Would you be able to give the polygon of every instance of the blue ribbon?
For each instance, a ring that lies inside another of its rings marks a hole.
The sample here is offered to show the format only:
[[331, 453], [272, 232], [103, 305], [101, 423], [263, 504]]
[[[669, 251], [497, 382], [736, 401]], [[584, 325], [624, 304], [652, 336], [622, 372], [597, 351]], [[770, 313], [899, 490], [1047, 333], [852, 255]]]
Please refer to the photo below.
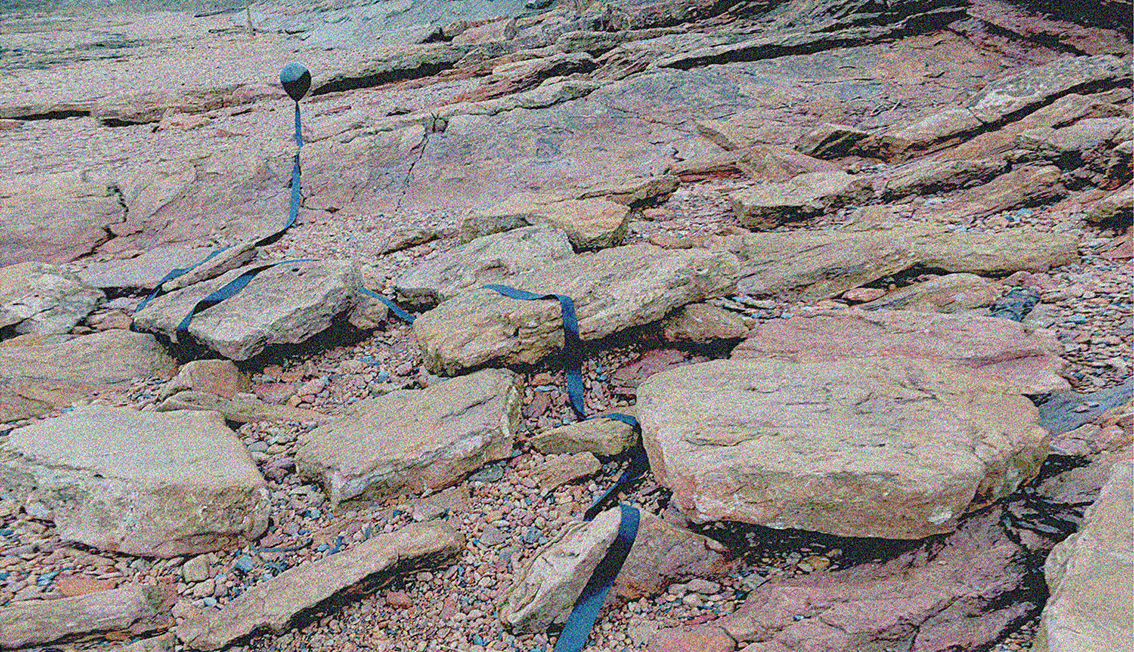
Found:
[[188, 330], [192, 320], [195, 315], [230, 298], [240, 292], [258, 274], [268, 269], [282, 264], [306, 262], [313, 262], [313, 259], [298, 259], [274, 262], [262, 265], [249, 269], [219, 289], [197, 302], [192, 309], [175, 328], [179, 339], [184, 335], [188, 335]]

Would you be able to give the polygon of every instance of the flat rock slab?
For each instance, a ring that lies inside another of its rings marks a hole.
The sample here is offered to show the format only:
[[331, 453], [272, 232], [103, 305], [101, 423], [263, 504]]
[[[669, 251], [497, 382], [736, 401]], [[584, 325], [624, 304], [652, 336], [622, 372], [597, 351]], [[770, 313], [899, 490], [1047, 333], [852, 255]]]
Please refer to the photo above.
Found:
[[[225, 357], [235, 360], [247, 360], [272, 345], [301, 343], [330, 326], [333, 319], [356, 306], [356, 292], [362, 283], [358, 268], [350, 261], [290, 262], [265, 270], [253, 278], [244, 289], [233, 297], [199, 313], [192, 320], [188, 331], [197, 341]], [[199, 301], [242, 274], [244, 269], [236, 269], [216, 278], [161, 296], [135, 315], [135, 325], [140, 329], [174, 337], [177, 326]]]
[[251, 393], [238, 393], [229, 398], [206, 392], [189, 390], [175, 393], [164, 400], [157, 408], [158, 413], [182, 410], [215, 411], [221, 413], [226, 420], [241, 423], [267, 421], [309, 423], [326, 421], [329, 417], [313, 410], [266, 403]]
[[632, 448], [638, 441], [638, 435], [630, 425], [618, 420], [596, 417], [551, 429], [530, 435], [531, 444], [541, 452], [549, 454], [574, 453], [587, 452], [602, 456], [613, 456], [618, 455]]
[[191, 272], [167, 283], [163, 288], [170, 290], [213, 277], [245, 264], [255, 256], [255, 249], [247, 243], [217, 253], [217, 247], [194, 247], [185, 244], [156, 247], [148, 250], [135, 257], [115, 259], [88, 264], [79, 274], [79, 278], [88, 285], [98, 288], [135, 288], [151, 290], [173, 269], [184, 269], [196, 266]]
[[[510, 285], [531, 292], [564, 294], [574, 299], [582, 340], [597, 340], [623, 330], [657, 321], [676, 308], [731, 291], [738, 269], [735, 257], [728, 253], [699, 250], [671, 251], [647, 245], [633, 245], [577, 256], [515, 278]], [[413, 328], [422, 349], [426, 369], [451, 376], [467, 369], [492, 364], [535, 364], [563, 345], [560, 305], [555, 301], [521, 301], [505, 297], [494, 291], [480, 289], [459, 295], [417, 318]]]
[[508, 370], [488, 369], [448, 380], [421, 390], [397, 390], [381, 397], [357, 402], [343, 416], [302, 436], [296, 458], [297, 471], [322, 483], [333, 503], [351, 499], [376, 499], [401, 491], [427, 492], [451, 485], [487, 462], [509, 457], [520, 420], [521, 378]]
[[111, 237], [110, 228], [124, 221], [126, 213], [119, 196], [109, 184], [82, 181], [77, 175], [34, 175], [0, 180], [0, 266], [29, 261], [60, 263], [69, 262], [89, 253]]
[[69, 332], [72, 328], [94, 310], [105, 296], [101, 291], [83, 284], [76, 276], [55, 265], [28, 262], [0, 268], [0, 332], [10, 330], [18, 334], [61, 334]]
[[1051, 595], [1043, 611], [1035, 649], [1041, 652], [1100, 652], [1123, 649], [1134, 638], [1134, 591], [1128, 580], [1134, 572], [1134, 548], [1131, 537], [1134, 506], [1131, 462], [1125, 461], [1113, 466], [1109, 480], [1085, 516], [1080, 530], [1055, 547], [1044, 566]]
[[521, 193], [487, 209], [478, 212], [462, 224], [461, 233], [462, 240], [469, 240], [476, 237], [515, 228], [520, 225], [551, 224], [563, 230], [576, 249], [599, 249], [621, 244], [625, 237], [630, 211], [628, 206], [605, 199], [571, 199], [527, 193]]
[[777, 528], [796, 528], [844, 536], [917, 539], [954, 530], [961, 515], [1010, 493], [1038, 472], [1048, 450], [1047, 432], [1039, 427], [1035, 405], [1008, 385], [919, 360], [898, 358], [879, 361], [860, 359], [804, 363], [745, 360], [713, 361], [686, 366], [652, 376], [638, 390], [639, 418], [652, 469], [659, 482], [673, 490], [673, 503], [693, 521], [734, 520]]
[[296, 621], [336, 598], [372, 592], [397, 575], [441, 564], [459, 554], [464, 546], [463, 537], [450, 526], [438, 521], [409, 525], [395, 532], [379, 535], [342, 552], [286, 571], [249, 589], [220, 609], [190, 618], [175, 629], [177, 636], [192, 650], [215, 650], [260, 633], [282, 634]]
[[171, 557], [222, 549], [257, 537], [268, 526], [269, 498], [265, 482], [237, 435], [226, 427], [220, 414], [212, 412], [146, 413], [123, 408], [81, 407], [60, 417], [11, 431], [8, 442], [0, 449], [0, 479], [25, 505], [36, 503], [51, 514], [61, 537], [101, 549], [137, 555]]
[[516, 275], [541, 268], [574, 255], [574, 251], [566, 235], [561, 229], [547, 225], [521, 228], [476, 238], [432, 259], [423, 262], [395, 279], [394, 287], [399, 299], [412, 305], [436, 305], [457, 295], [488, 283], [504, 283]]
[[43, 415], [58, 407], [64, 407], [101, 389], [117, 386], [136, 378], [169, 378], [177, 371], [176, 363], [151, 334], [115, 329], [78, 337], [23, 346], [11, 345], [0, 347], [0, 423]]
[[787, 181], [762, 183], [731, 195], [734, 210], [743, 226], [771, 228], [784, 223], [809, 219], [845, 205], [870, 198], [873, 193], [868, 179], [855, 177], [843, 171], [828, 171], [801, 174]]
[[768, 359], [808, 362], [836, 361], [851, 358], [923, 358], [943, 366], [959, 367], [983, 377], [1008, 382], [1023, 393], [1036, 395], [1069, 389], [1069, 382], [1059, 375], [1067, 363], [1054, 353], [1060, 344], [1049, 331], [1031, 331], [1017, 322], [1000, 318], [962, 315], [943, 315], [910, 311], [853, 309], [799, 314], [788, 320], [769, 320], [757, 326], [746, 340], [737, 346], [731, 355], [735, 359]]
[[912, 284], [888, 293], [879, 299], [863, 304], [861, 308], [870, 309], [908, 310], [922, 312], [956, 313], [989, 306], [1001, 296], [1001, 290], [998, 285], [979, 276], [967, 274], [950, 274], [934, 279]]
[[18, 602], [0, 609], [0, 645], [7, 649], [44, 644], [79, 636], [123, 632], [136, 635], [166, 627], [169, 619], [163, 604], [163, 592], [159, 587], [132, 585], [127, 587], [91, 593], [82, 596], [50, 600]]
[[[562, 624], [617, 534], [622, 512], [617, 507], [601, 513], [589, 522], [582, 521], [569, 524], [528, 563], [517, 576], [516, 582], [504, 597], [499, 610], [502, 621], [513, 631], [525, 633], [544, 632], [553, 623]], [[608, 602], [622, 602], [659, 594], [671, 583], [696, 577], [709, 578], [722, 576], [728, 569], [727, 549], [718, 542], [663, 521], [649, 512], [640, 511], [639, 531], [621, 571], [615, 580]]]

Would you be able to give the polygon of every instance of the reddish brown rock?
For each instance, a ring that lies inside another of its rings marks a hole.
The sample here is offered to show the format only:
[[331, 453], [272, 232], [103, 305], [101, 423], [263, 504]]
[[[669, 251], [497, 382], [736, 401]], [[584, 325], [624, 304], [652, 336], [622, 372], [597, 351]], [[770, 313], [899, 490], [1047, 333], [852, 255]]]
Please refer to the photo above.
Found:
[[732, 637], [720, 627], [715, 625], [706, 625], [693, 629], [663, 630], [658, 632], [650, 642], [647, 648], [648, 652], [733, 652], [736, 643]]
[[213, 359], [211, 360], [197, 360], [186, 363], [175, 377], [168, 382], [162, 390], [161, 397], [165, 398], [185, 390], [203, 392], [230, 399], [237, 393], [246, 392], [250, 389], [250, 381], [247, 375], [241, 372], [231, 360]]

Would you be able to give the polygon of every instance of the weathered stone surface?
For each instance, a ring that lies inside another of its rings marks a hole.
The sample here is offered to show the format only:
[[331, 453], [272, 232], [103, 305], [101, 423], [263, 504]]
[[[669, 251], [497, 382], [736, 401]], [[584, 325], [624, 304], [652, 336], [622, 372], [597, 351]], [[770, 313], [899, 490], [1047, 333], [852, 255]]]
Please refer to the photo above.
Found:
[[191, 361], [182, 366], [177, 375], [168, 382], [162, 389], [159, 397], [164, 398], [185, 390], [191, 390], [213, 394], [225, 398], [231, 398], [237, 393], [250, 391], [251, 386], [250, 379], [230, 360], [211, 359]]
[[75, 275], [53, 265], [29, 262], [0, 268], [0, 332], [10, 330], [17, 334], [37, 333], [42, 334], [60, 334], [68, 332], [94, 309], [105, 296], [101, 291], [84, 285]]
[[1106, 55], [1098, 55], [1087, 57], [1065, 57], [994, 82], [973, 97], [968, 103], [968, 108], [977, 119], [986, 124], [995, 124], [1034, 110], [1062, 95], [1115, 86], [1130, 78], [1130, 67], [1117, 57]]
[[754, 360], [711, 361], [652, 375], [638, 390], [639, 418], [651, 467], [659, 482], [673, 490], [673, 503], [693, 521], [736, 520], [779, 528], [797, 528], [846, 536], [915, 539], [954, 530], [961, 515], [1014, 491], [1019, 484], [1035, 475], [1047, 454], [1047, 432], [1038, 426], [1036, 407], [1009, 385], [921, 360], [896, 358], [879, 361], [856, 359], [807, 363]]
[[602, 469], [602, 465], [592, 453], [584, 452], [572, 454], [550, 456], [542, 465], [535, 469], [534, 474], [541, 491], [546, 493], [558, 487], [593, 475]]
[[808, 219], [851, 203], [869, 198], [873, 192], [867, 181], [841, 171], [804, 173], [782, 183], [764, 183], [732, 194], [733, 207], [742, 225], [750, 227], [773, 227], [783, 223]]
[[[601, 513], [589, 522], [582, 521], [569, 524], [523, 568], [499, 607], [500, 618], [513, 631], [525, 633], [544, 632], [552, 623], [563, 624], [573, 605], [616, 536], [621, 518], [621, 509], [616, 507]], [[690, 578], [721, 576], [727, 569], [726, 549], [719, 543], [668, 523], [645, 511], [640, 513], [639, 531], [607, 602], [620, 602], [658, 594], [670, 583]]]
[[638, 441], [638, 435], [630, 425], [618, 420], [596, 417], [543, 431], [530, 436], [530, 440], [533, 446], [541, 452], [549, 454], [589, 452], [601, 456], [613, 456], [618, 455], [632, 448]]
[[745, 326], [743, 318], [738, 314], [707, 303], [698, 303], [684, 306], [677, 313], [666, 319], [662, 326], [665, 339], [669, 341], [682, 341], [703, 343], [744, 337], [749, 329]]
[[892, 160], [902, 160], [925, 152], [955, 144], [982, 128], [983, 124], [968, 108], [954, 107], [930, 115], [894, 131], [884, 134], [880, 138], [882, 153]]
[[801, 174], [820, 172], [835, 172], [841, 170], [835, 164], [806, 155], [787, 148], [773, 145], [754, 145], [746, 149], [736, 164], [738, 169], [748, 176], [755, 179], [780, 182], [787, 181]]
[[624, 240], [630, 210], [624, 205], [603, 199], [588, 199], [576, 200], [522, 192], [488, 209], [479, 212], [462, 224], [461, 239], [466, 242], [474, 238], [514, 228], [518, 225], [550, 224], [564, 230], [573, 246], [579, 249], [599, 249], [619, 245]]
[[1042, 158], [1053, 161], [1062, 168], [1073, 169], [1082, 165], [1085, 158], [1116, 142], [1121, 131], [1130, 125], [1130, 118], [1087, 118], [1068, 126], [1057, 128], [1042, 128], [1027, 130], [1018, 135], [1016, 141], [1019, 148], [1033, 151]]
[[[357, 289], [361, 284], [361, 276], [356, 266], [349, 261], [308, 262], [277, 265], [256, 275], [242, 291], [233, 297], [197, 314], [189, 327], [189, 333], [199, 342], [231, 360], [246, 360], [271, 345], [300, 343], [327, 328], [335, 317], [355, 306]], [[199, 301], [243, 273], [244, 269], [237, 269], [216, 278], [159, 297], [135, 315], [135, 324], [142, 330], [174, 336], [177, 326]]]
[[1072, 233], [1054, 233], [1013, 229], [1000, 233], [954, 232], [936, 232], [915, 239], [912, 246], [921, 266], [957, 273], [970, 273], [985, 276], [1005, 276], [1016, 271], [1044, 272], [1052, 268], [1074, 263], [1078, 260], [1078, 236]]
[[381, 397], [357, 402], [343, 416], [302, 436], [296, 458], [297, 470], [305, 476], [320, 481], [333, 503], [351, 499], [376, 499], [399, 491], [426, 492], [451, 485], [487, 462], [509, 457], [519, 420], [522, 395], [520, 378], [508, 370], [486, 369], [473, 374], [457, 377], [421, 390], [397, 390]]
[[126, 587], [55, 600], [18, 602], [0, 609], [0, 645], [8, 649], [44, 644], [84, 635], [126, 632], [136, 635], [164, 627], [168, 624], [168, 617], [164, 614], [162, 590], [153, 586], [132, 585]]
[[834, 361], [847, 358], [925, 358], [941, 365], [958, 367], [990, 379], [996, 379], [1012, 384], [1024, 393], [1041, 394], [1068, 389], [1069, 383], [1058, 374], [1066, 364], [1054, 351], [1061, 349], [1053, 334], [1047, 331], [1032, 331], [1013, 321], [990, 317], [925, 313], [901, 310], [852, 310], [801, 313], [788, 320], [771, 320], [759, 325], [733, 351], [733, 359], [773, 359], [800, 362]]
[[77, 175], [47, 175], [6, 177], [0, 181], [0, 266], [29, 261], [60, 263], [72, 261], [86, 254], [111, 237], [110, 228], [122, 222], [126, 213], [117, 195], [108, 184], [82, 181]]
[[923, 206], [917, 211], [918, 215], [934, 221], [957, 223], [962, 223], [973, 218], [988, 216], [1000, 212], [1049, 202], [1068, 193], [1060, 182], [1061, 173], [1058, 167], [1025, 165], [1017, 167], [986, 184], [970, 189], [951, 201], [941, 204]]
[[[558, 293], [573, 297], [582, 340], [597, 340], [624, 329], [657, 321], [674, 308], [728, 292], [733, 286], [737, 266], [732, 254], [702, 251], [669, 251], [645, 244], [610, 249], [566, 259], [543, 269], [521, 274], [511, 283], [516, 288], [538, 293]], [[506, 298], [491, 290], [477, 290], [457, 296], [416, 319], [413, 329], [422, 348], [425, 367], [435, 373], [455, 374], [465, 369], [491, 364], [533, 364], [563, 345], [560, 307], [556, 301], [522, 301]]]
[[1001, 296], [1001, 290], [996, 284], [973, 274], [949, 274], [938, 278], [913, 284], [889, 293], [882, 297], [859, 306], [864, 309], [909, 310], [919, 312], [955, 313], [988, 306]]
[[459, 554], [464, 546], [463, 537], [449, 525], [437, 521], [409, 525], [392, 533], [381, 534], [340, 553], [285, 571], [276, 577], [250, 588], [219, 610], [197, 615], [176, 627], [177, 636], [191, 649], [216, 650], [260, 633], [282, 634], [298, 618], [318, 608], [328, 606], [333, 599], [372, 592], [397, 575], [442, 564]]
[[736, 648], [736, 641], [723, 629], [714, 625], [708, 625], [689, 630], [681, 629], [661, 630], [656, 636], [651, 639], [647, 648], [648, 652], [733, 652]]
[[987, 181], [1007, 170], [1007, 160], [996, 157], [984, 159], [958, 160], [941, 160], [934, 158], [921, 159], [897, 170], [884, 182], [883, 196], [889, 198], [902, 197], [913, 194], [945, 192], [962, 187], [974, 181]]
[[1128, 184], [1108, 195], [1097, 203], [1088, 213], [1086, 217], [1087, 221], [1096, 224], [1117, 223], [1122, 224], [1124, 219], [1128, 225], [1131, 217], [1134, 212], [1134, 185]]
[[320, 422], [328, 420], [327, 416], [313, 410], [266, 403], [251, 393], [237, 393], [227, 398], [208, 392], [188, 390], [175, 393], [167, 397], [157, 408], [158, 413], [183, 410], [212, 411], [221, 413], [226, 420], [241, 423], [261, 421], [287, 421], [303, 423]]
[[1101, 652], [1120, 649], [1128, 644], [1134, 634], [1134, 590], [1127, 580], [1134, 571], [1134, 548], [1131, 537], [1134, 506], [1131, 462], [1125, 461], [1113, 466], [1109, 480], [1085, 516], [1081, 529], [1055, 548], [1045, 563], [1045, 572], [1051, 595], [1044, 609], [1034, 649], [1043, 652]]
[[205, 412], [149, 413], [120, 408], [94, 406], [78, 408], [63, 416], [12, 431], [0, 454], [0, 472], [6, 487], [26, 504], [36, 503], [50, 513], [61, 536], [96, 548], [138, 555], [171, 557], [220, 549], [260, 535], [268, 525], [269, 498], [264, 481], [240, 440], [224, 424], [220, 414]]
[[561, 229], [546, 225], [521, 228], [478, 238], [430, 260], [425, 261], [395, 279], [394, 286], [400, 300], [413, 305], [435, 305], [460, 293], [488, 283], [502, 283], [519, 273], [539, 269], [558, 261], [573, 256], [574, 252], [566, 235]]
[[850, 126], [826, 123], [819, 126], [806, 135], [796, 148], [805, 154], [819, 158], [836, 158], [863, 151], [869, 152], [876, 147], [875, 141], [876, 137], [870, 132]]
[[[171, 271], [178, 268], [184, 269], [200, 264], [187, 274], [167, 282], [162, 288], [169, 291], [217, 276], [249, 262], [255, 255], [255, 249], [249, 242], [215, 254], [216, 248], [173, 245], [152, 248], [134, 257], [115, 259], [90, 264], [78, 274], [84, 284], [99, 288], [136, 288], [151, 290]], [[213, 257], [203, 263], [209, 256]]]
[[131, 379], [151, 377], [168, 378], [176, 372], [176, 363], [152, 335], [115, 329], [57, 342], [51, 341], [29, 346], [0, 346], [0, 423], [46, 414], [56, 407], [63, 407], [102, 388], [118, 385]]

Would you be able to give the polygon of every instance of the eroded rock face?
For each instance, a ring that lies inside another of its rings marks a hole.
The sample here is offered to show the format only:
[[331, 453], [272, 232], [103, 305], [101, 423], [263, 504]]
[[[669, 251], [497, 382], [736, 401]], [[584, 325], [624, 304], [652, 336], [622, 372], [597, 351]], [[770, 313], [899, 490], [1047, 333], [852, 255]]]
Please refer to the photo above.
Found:
[[[562, 624], [601, 560], [616, 537], [622, 515], [619, 507], [601, 513], [589, 522], [580, 521], [567, 526], [522, 570], [500, 606], [501, 620], [514, 631], [526, 633], [544, 632], [553, 623]], [[728, 568], [727, 549], [717, 542], [666, 522], [647, 512], [640, 511], [639, 531], [621, 571], [615, 581], [608, 601], [620, 602], [658, 594], [671, 583], [695, 577], [709, 578], [721, 576]]]
[[1023, 393], [1042, 394], [1069, 389], [1069, 383], [1058, 374], [1066, 364], [1055, 352], [1059, 344], [1049, 331], [1031, 331], [1017, 322], [998, 318], [962, 315], [943, 315], [900, 310], [847, 310], [804, 313], [787, 320], [772, 320], [759, 325], [733, 352], [733, 359], [773, 359], [800, 362], [835, 361], [850, 358], [923, 358], [941, 365], [962, 368], [984, 377], [1010, 383]]
[[652, 469], [659, 482], [673, 490], [673, 503], [693, 521], [736, 520], [778, 528], [796, 528], [846, 536], [915, 539], [954, 530], [961, 515], [1014, 491], [1020, 483], [1035, 475], [1047, 454], [1047, 432], [1039, 427], [1036, 407], [1009, 385], [920, 360], [895, 358], [877, 361], [863, 359], [802, 363], [745, 360], [715, 361], [685, 366], [650, 377], [638, 390], [639, 418]]
[[294, 619], [322, 605], [336, 596], [349, 597], [370, 592], [400, 574], [441, 564], [458, 555], [464, 546], [463, 537], [449, 525], [437, 521], [409, 525], [392, 533], [381, 534], [350, 549], [286, 571], [249, 589], [217, 611], [211, 611], [187, 620], [176, 628], [177, 636], [194, 650], [219, 650], [258, 632], [284, 633]]
[[147, 413], [121, 408], [90, 406], [12, 432], [6, 445], [0, 451], [0, 473], [5, 483], [25, 504], [37, 503], [50, 513], [62, 537], [101, 549], [138, 555], [170, 557], [218, 550], [258, 536], [268, 525], [269, 498], [263, 479], [244, 446], [216, 412]]
[[162, 590], [154, 586], [129, 585], [125, 587], [55, 600], [31, 601], [18, 602], [0, 609], [0, 644], [9, 649], [38, 645], [80, 636], [123, 631], [136, 635], [168, 626], [168, 616], [164, 612]]
[[9, 329], [16, 334], [65, 334], [95, 309], [104, 296], [101, 291], [85, 285], [72, 274], [57, 266], [38, 263], [23, 263], [0, 268], [0, 331]]
[[[247, 360], [271, 345], [300, 343], [327, 328], [334, 318], [356, 306], [357, 288], [361, 286], [361, 276], [356, 266], [350, 261], [308, 262], [277, 265], [258, 274], [235, 296], [197, 314], [191, 322], [189, 333], [200, 343], [232, 360]], [[142, 330], [174, 336], [177, 326], [199, 301], [239, 276], [246, 269], [237, 269], [220, 276], [159, 297], [135, 315], [135, 325]]]
[[82, 181], [77, 175], [40, 175], [9, 178], [0, 181], [0, 266], [29, 261], [60, 263], [69, 262], [86, 254], [111, 237], [110, 229], [124, 220], [126, 212], [112, 188], [108, 184]]
[[428, 491], [451, 485], [487, 462], [509, 457], [519, 420], [522, 394], [520, 377], [507, 370], [487, 369], [418, 390], [398, 390], [378, 398], [359, 401], [343, 416], [303, 436], [296, 457], [297, 471], [322, 483], [333, 503], [353, 499], [375, 499], [401, 491]]
[[549, 224], [563, 230], [576, 249], [600, 249], [621, 244], [625, 236], [630, 210], [627, 206], [605, 199], [570, 199], [526, 193], [522, 193], [488, 209], [482, 210], [462, 224], [461, 239], [467, 241], [477, 237], [511, 229], [524, 224], [536, 225]]
[[988, 306], [1001, 296], [1001, 290], [996, 284], [972, 274], [948, 274], [935, 279], [919, 282], [891, 292], [880, 298], [861, 305], [865, 309], [879, 309], [908, 310], [924, 312], [955, 313]]
[[1131, 641], [1134, 618], [1134, 595], [1130, 583], [1116, 578], [1127, 578], [1131, 575], [1134, 555], [1131, 537], [1134, 502], [1132, 498], [1132, 462], [1124, 461], [1112, 467], [1110, 478], [1085, 516], [1081, 529], [1055, 548], [1047, 559], [1045, 570], [1051, 595], [1043, 612], [1034, 649], [1044, 652], [1100, 652], [1120, 649]]
[[[738, 268], [732, 254], [701, 251], [670, 251], [647, 245], [633, 245], [570, 258], [549, 267], [517, 276], [510, 285], [529, 292], [566, 294], [574, 299], [582, 340], [597, 340], [627, 328], [654, 322], [677, 307], [730, 291]], [[413, 328], [421, 346], [426, 367], [435, 373], [457, 374], [463, 370], [489, 364], [533, 364], [563, 345], [560, 305], [555, 301], [522, 301], [507, 298], [491, 290], [477, 290], [457, 296], [417, 318]]]

